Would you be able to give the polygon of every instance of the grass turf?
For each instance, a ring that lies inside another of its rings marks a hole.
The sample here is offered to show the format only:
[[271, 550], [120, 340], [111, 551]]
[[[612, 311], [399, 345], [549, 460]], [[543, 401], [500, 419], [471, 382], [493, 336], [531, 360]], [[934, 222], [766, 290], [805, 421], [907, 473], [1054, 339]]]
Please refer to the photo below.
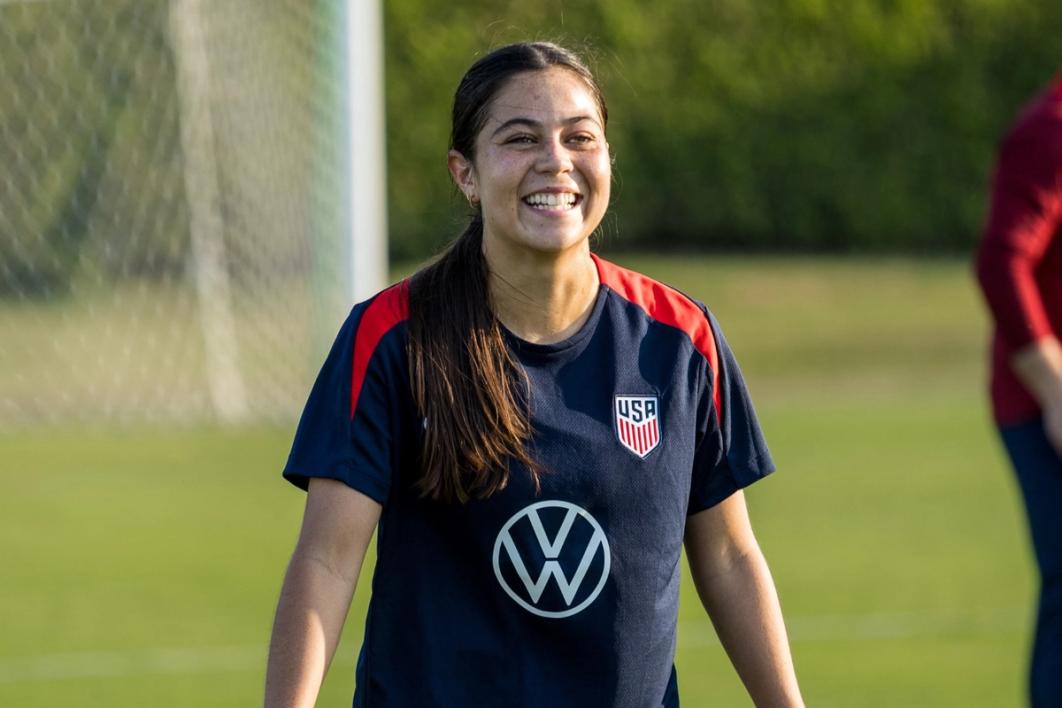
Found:
[[[704, 300], [719, 316], [751, 387], [780, 472], [748, 491], [752, 518], [781, 594], [799, 674], [810, 706], [1019, 706], [1034, 586], [1020, 505], [984, 406], [981, 366], [985, 327], [965, 263], [947, 262], [617, 257]], [[270, 621], [282, 573], [297, 532], [303, 496], [278, 479], [292, 429], [221, 430], [184, 428], [125, 431], [45, 429], [0, 437], [4, 494], [0, 499], [0, 706], [233, 706], [259, 703]], [[683, 704], [693, 707], [750, 705], [688, 583], [684, 587], [677, 661]], [[348, 705], [368, 583], [363, 579], [321, 705]]]

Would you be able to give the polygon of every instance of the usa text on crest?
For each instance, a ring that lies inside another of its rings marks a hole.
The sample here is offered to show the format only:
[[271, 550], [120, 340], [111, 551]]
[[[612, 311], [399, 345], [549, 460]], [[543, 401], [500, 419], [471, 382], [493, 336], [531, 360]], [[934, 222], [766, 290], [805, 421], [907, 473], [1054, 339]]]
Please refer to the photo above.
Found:
[[636, 456], [643, 459], [660, 444], [662, 436], [659, 415], [659, 406], [657, 396], [615, 395], [615, 414], [616, 430], [619, 441]]

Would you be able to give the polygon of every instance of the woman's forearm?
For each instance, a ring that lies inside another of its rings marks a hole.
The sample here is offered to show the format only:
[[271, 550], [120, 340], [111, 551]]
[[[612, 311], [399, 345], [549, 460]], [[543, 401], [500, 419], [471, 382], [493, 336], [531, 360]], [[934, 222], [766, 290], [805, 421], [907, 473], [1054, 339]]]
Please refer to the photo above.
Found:
[[337, 573], [314, 555], [296, 549], [285, 576], [275, 619], [268, 659], [265, 696], [265, 708], [293, 708], [314, 705], [325, 674], [335, 652], [353, 593], [357, 578]]
[[306, 506], [300, 536], [284, 579], [274, 624], [268, 661], [265, 694], [265, 708], [313, 707], [325, 674], [335, 652], [369, 542], [383, 509], [379, 503], [339, 481], [327, 478], [310, 479]]
[[335, 652], [353, 593], [357, 577], [338, 573], [314, 555], [297, 549], [289, 565], [281, 591], [270, 646], [266, 681], [265, 708], [293, 708], [314, 705], [325, 674]]
[[728, 560], [724, 567], [716, 568], [710, 577], [703, 577], [697, 584], [699, 594], [724, 647], [757, 708], [794, 708], [803, 706], [777, 594], [766, 561], [757, 546]]

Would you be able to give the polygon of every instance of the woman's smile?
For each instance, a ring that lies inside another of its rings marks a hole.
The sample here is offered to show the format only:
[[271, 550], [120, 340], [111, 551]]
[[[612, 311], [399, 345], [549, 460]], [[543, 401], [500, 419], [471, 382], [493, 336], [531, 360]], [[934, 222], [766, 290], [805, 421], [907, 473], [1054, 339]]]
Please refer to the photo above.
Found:
[[545, 190], [535, 192], [523, 198], [523, 202], [534, 210], [548, 214], [563, 214], [571, 211], [580, 201], [582, 195], [569, 191], [560, 191]]

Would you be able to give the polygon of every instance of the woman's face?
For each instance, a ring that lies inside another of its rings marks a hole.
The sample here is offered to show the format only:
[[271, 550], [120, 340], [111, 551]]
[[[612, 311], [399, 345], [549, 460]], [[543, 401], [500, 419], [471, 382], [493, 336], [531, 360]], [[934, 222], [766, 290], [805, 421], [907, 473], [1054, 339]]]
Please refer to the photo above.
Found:
[[484, 127], [476, 138], [476, 156], [472, 164], [453, 150], [450, 155], [450, 169], [465, 195], [481, 203], [485, 242], [492, 247], [556, 254], [583, 243], [600, 222], [609, 204], [611, 165], [602, 119], [593, 94], [579, 76], [566, 69], [556, 67], [515, 75], [494, 98]]

